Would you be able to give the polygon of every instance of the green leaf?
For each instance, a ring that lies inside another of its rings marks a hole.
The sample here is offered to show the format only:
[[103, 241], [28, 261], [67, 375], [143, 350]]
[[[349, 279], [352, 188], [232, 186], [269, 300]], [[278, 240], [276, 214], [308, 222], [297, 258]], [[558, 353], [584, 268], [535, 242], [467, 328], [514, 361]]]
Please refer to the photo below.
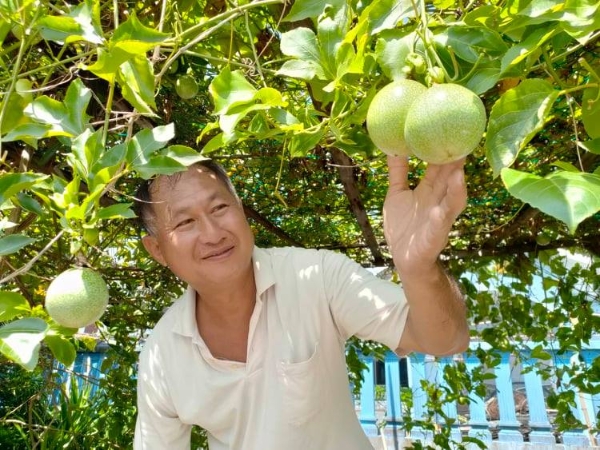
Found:
[[31, 308], [25, 297], [16, 292], [4, 291], [0, 291], [0, 322], [7, 322], [20, 315], [30, 312]]
[[100, 12], [99, 3], [91, 0], [87, 0], [74, 7], [70, 14], [59, 16], [43, 16], [38, 20], [36, 24], [39, 29], [40, 33], [44, 39], [64, 43], [70, 43], [80, 41], [85, 41], [95, 44], [100, 44], [103, 42], [102, 31], [99, 18]]
[[77, 354], [76, 349], [72, 342], [60, 335], [54, 334], [45, 336], [44, 341], [54, 356], [58, 361], [66, 366], [70, 366], [75, 360]]
[[[413, 4], [410, 0], [379, 0], [370, 3], [362, 12], [356, 25], [347, 34], [345, 40], [351, 42], [363, 36], [368, 37], [379, 33], [386, 30], [394, 29], [398, 24], [405, 20], [415, 17], [415, 10]], [[414, 5], [418, 5], [420, 1], [416, 1]]]
[[565, 171], [576, 172], [580, 172], [580, 170], [575, 166], [571, 163], [564, 161], [556, 161], [551, 164]]
[[591, 87], [585, 89], [583, 93], [581, 111], [581, 118], [588, 136], [593, 139], [600, 138], [600, 95], [598, 87]]
[[151, 129], [143, 129], [134, 136], [129, 143], [126, 160], [131, 164], [139, 166], [145, 164], [154, 152], [164, 147], [175, 135], [175, 131], [174, 124], [172, 123], [167, 125], [155, 127]]
[[218, 76], [214, 78], [209, 87], [209, 91], [213, 99], [215, 107], [214, 114], [219, 115], [226, 114], [232, 107], [253, 101], [256, 90], [246, 79], [242, 71], [233, 71], [233, 73], [227, 65]]
[[498, 176], [502, 168], [510, 166], [514, 161], [521, 150], [543, 126], [546, 118], [559, 93], [554, 89], [552, 85], [544, 80], [536, 79], [527, 79], [514, 88], [506, 91], [494, 105], [490, 113], [485, 144], [487, 158], [494, 172], [494, 176]]
[[46, 210], [42, 207], [38, 201], [31, 196], [24, 192], [19, 192], [16, 197], [15, 202], [26, 211], [42, 216], [46, 213]]
[[491, 61], [484, 66], [480, 66], [464, 85], [478, 95], [483, 94], [495, 86], [500, 78], [500, 65], [499, 61]]
[[448, 28], [448, 38], [447, 43], [454, 51], [456, 56], [468, 62], [473, 63], [479, 60], [482, 53], [495, 57], [502, 55], [509, 49], [499, 33], [491, 29], [483, 27], [463, 26], [453, 26]]
[[316, 19], [324, 11], [325, 7], [330, 5], [331, 8], [338, 10], [345, 6], [345, 0], [330, 0], [325, 3], [320, 0], [298, 0], [293, 3], [289, 12], [283, 20], [287, 22], [293, 22], [302, 20], [308, 18]]
[[375, 47], [375, 51], [376, 59], [384, 74], [391, 80], [396, 80], [406, 78], [406, 74], [402, 70], [404, 64], [399, 62], [405, 61], [406, 57], [412, 50], [413, 35], [395, 30], [393, 31], [387, 31], [381, 34], [377, 40]]
[[36, 240], [25, 235], [17, 234], [12, 234], [0, 238], [0, 256], [3, 256], [17, 252], [24, 247], [34, 242]]
[[565, 223], [572, 234], [580, 223], [600, 210], [600, 176], [588, 173], [560, 171], [543, 178], [536, 175], [506, 168], [501, 171], [502, 180], [511, 195], [553, 217]]
[[306, 61], [311, 61], [321, 66], [321, 59], [319, 47], [316, 36], [312, 30], [304, 27], [299, 27], [285, 33], [284, 32], [281, 38], [281, 51], [286, 55]]
[[297, 132], [293, 134], [289, 141], [288, 147], [291, 157], [304, 157], [317, 145], [325, 134], [325, 130], [319, 128], [315, 130], [308, 130], [301, 132]]
[[535, 359], [544, 360], [550, 360], [552, 357], [552, 355], [544, 350], [542, 346], [543, 345], [536, 345], [531, 351], [530, 357]]
[[36, 367], [39, 356], [40, 342], [46, 335], [48, 328], [48, 324], [43, 320], [39, 318], [24, 318], [8, 323], [0, 328], [0, 352], [10, 359], [19, 364], [26, 369], [31, 371]]
[[170, 175], [184, 170], [186, 166], [172, 158], [162, 155], [157, 155], [150, 158], [146, 163], [138, 165], [134, 164], [134, 168], [143, 179], [148, 179], [156, 175]]
[[286, 61], [277, 72], [277, 75], [309, 81], [317, 77], [320, 79], [325, 79], [325, 74], [322, 66], [314, 61], [294, 60]]
[[87, 128], [83, 133], [79, 135], [72, 140], [71, 153], [67, 154], [67, 160], [70, 166], [74, 168], [82, 179], [87, 181], [91, 168], [99, 158], [103, 151], [102, 136], [102, 128], [94, 132]]
[[196, 150], [190, 147], [182, 145], [173, 145], [168, 147], [161, 152], [163, 155], [168, 157], [174, 160], [187, 167], [197, 162], [204, 161], [209, 159]]
[[0, 175], [0, 205], [1, 205], [14, 195], [19, 193], [32, 187], [36, 184], [44, 180], [49, 176], [31, 173], [5, 173]]
[[587, 35], [592, 33], [600, 28], [600, 3], [596, 0], [568, 0], [564, 2], [564, 12], [561, 18], [561, 24], [565, 31], [585, 45], [587, 41]]
[[50, 129], [46, 136], [58, 136], [62, 135], [71, 137], [80, 135], [86, 128], [89, 117], [86, 113], [87, 106], [91, 97], [91, 91], [85, 87], [80, 79], [75, 79], [69, 86], [66, 93], [64, 103], [56, 100], [47, 96], [41, 96], [37, 98], [25, 108], [25, 114], [35, 120], [44, 124], [52, 125]]
[[32, 123], [31, 122], [19, 125], [8, 132], [1, 140], [3, 142], [11, 142], [13, 141], [31, 139], [38, 140], [46, 136], [51, 129], [51, 126], [46, 124]]
[[99, 209], [96, 214], [96, 217], [99, 219], [132, 218], [136, 216], [135, 215], [131, 208], [132, 203], [118, 203], [113, 205]]
[[144, 56], [132, 57], [132, 58], [120, 65], [119, 70], [120, 76], [117, 77], [124, 98], [141, 113], [153, 115], [156, 108], [154, 90], [155, 84], [155, 80], [152, 66], [149, 60]]
[[[516, 66], [522, 62], [534, 52], [539, 52], [542, 45], [543, 45], [560, 31], [553, 22], [544, 26], [535, 27], [529, 36], [528, 36], [519, 43], [511, 47], [505, 54], [502, 59], [501, 68], [501, 76], [517, 75], [514, 72]], [[520, 74], [520, 69], [516, 71]]]
[[600, 154], [600, 138], [596, 138], [596, 139], [589, 140], [584, 142], [579, 142], [579, 145], [585, 149], [585, 150], [595, 154]]
[[347, 7], [344, 3], [341, 8], [333, 9], [328, 5], [325, 9], [325, 11], [318, 21], [317, 32], [319, 47], [321, 54], [321, 63], [327, 70], [327, 79], [334, 79], [337, 72], [336, 61], [336, 56], [348, 28], [348, 14]]
[[147, 27], [138, 19], [134, 9], [131, 9], [131, 13], [128, 20], [119, 25], [110, 40], [109, 47], [111, 51], [123, 52], [128, 54], [133, 57], [141, 56], [145, 57], [146, 53], [164, 42], [169, 36], [169, 34], [158, 31], [152, 28]]

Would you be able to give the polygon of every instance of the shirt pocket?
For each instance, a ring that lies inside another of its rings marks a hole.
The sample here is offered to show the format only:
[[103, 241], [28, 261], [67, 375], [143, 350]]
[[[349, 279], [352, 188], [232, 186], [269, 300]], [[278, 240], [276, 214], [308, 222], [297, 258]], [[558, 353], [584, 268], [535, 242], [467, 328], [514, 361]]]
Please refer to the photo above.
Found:
[[323, 395], [320, 353], [319, 346], [317, 342], [314, 352], [307, 360], [295, 363], [278, 362], [278, 378], [282, 393], [282, 407], [285, 420], [290, 424], [296, 426], [300, 426], [304, 424], [321, 410], [324, 402]]

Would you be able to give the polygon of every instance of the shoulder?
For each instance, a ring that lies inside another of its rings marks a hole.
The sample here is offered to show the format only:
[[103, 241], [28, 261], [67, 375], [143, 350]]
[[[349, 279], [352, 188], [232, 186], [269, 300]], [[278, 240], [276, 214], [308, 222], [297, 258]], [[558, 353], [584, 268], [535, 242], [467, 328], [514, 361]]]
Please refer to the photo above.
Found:
[[168, 345], [168, 341], [174, 338], [174, 332], [186, 314], [187, 290], [170, 306], [169, 306], [153, 328], [148, 331], [148, 335], [144, 341], [140, 355], [141, 359], [147, 358], [149, 353], [153, 353], [156, 356], [160, 347]]
[[264, 256], [274, 262], [274, 264], [285, 262], [297, 264], [298, 263], [319, 263], [330, 260], [353, 261], [345, 255], [331, 250], [321, 249], [311, 249], [296, 247], [273, 247], [269, 248], [257, 248]]

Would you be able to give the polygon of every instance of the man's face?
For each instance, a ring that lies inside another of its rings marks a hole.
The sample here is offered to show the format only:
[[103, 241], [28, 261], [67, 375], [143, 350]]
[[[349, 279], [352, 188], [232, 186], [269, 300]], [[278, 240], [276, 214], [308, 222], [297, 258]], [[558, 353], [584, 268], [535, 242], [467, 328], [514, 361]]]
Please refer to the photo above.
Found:
[[155, 181], [152, 192], [153, 209], [155, 217], [155, 234], [144, 238], [145, 247], [157, 261], [169, 267], [175, 275], [198, 290], [205, 287], [234, 282], [241, 277], [248, 276], [252, 269], [251, 258], [254, 245], [254, 237], [243, 212], [243, 207], [222, 182], [209, 170], [203, 167], [193, 167], [174, 180], [163, 177]]

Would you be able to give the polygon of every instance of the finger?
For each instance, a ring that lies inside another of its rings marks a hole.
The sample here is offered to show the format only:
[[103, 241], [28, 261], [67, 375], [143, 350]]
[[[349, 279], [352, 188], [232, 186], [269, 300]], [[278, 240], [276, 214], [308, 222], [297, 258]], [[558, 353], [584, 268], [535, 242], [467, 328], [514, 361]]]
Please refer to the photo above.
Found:
[[467, 204], [467, 190], [463, 170], [455, 170], [448, 179], [447, 192], [441, 202], [441, 207], [444, 215], [449, 223], [453, 223], [465, 208]]
[[408, 176], [409, 167], [408, 158], [393, 156], [388, 156], [387, 159], [389, 179], [389, 190], [391, 191], [396, 190], [401, 191], [409, 189]]
[[447, 194], [450, 187], [450, 183], [455, 182], [457, 187], [464, 185], [464, 168], [465, 158], [446, 164], [439, 165], [431, 164], [428, 166], [422, 181], [427, 186], [432, 189], [434, 197], [440, 202]]

